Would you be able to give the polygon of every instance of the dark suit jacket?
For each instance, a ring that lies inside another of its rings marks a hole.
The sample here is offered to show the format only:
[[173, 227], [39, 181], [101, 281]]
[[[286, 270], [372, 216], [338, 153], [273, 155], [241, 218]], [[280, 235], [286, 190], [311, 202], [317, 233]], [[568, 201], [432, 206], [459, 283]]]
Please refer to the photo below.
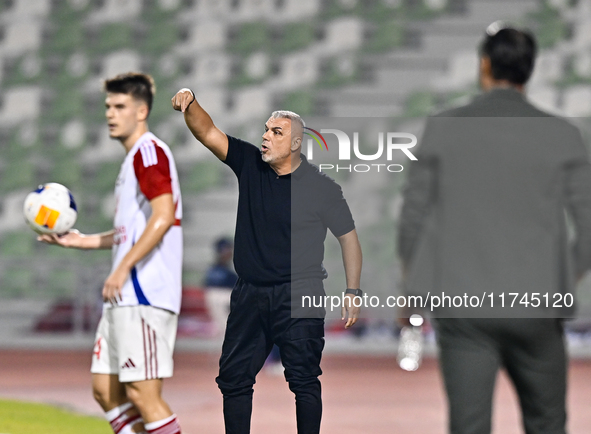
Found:
[[[547, 114], [530, 105], [521, 93], [510, 89], [496, 89], [477, 98], [470, 104], [429, 118], [417, 156], [418, 160], [411, 164], [399, 229], [399, 253], [404, 263], [409, 264], [408, 291], [412, 294], [481, 295], [505, 292], [550, 294], [550, 303], [554, 293], [564, 294], [572, 292], [576, 276], [591, 268], [591, 172], [587, 152], [578, 129], [564, 120]], [[565, 211], [569, 211], [576, 233], [574, 248], [569, 247]], [[484, 311], [476, 309], [463, 310], [460, 316], [481, 316]], [[503, 316], [523, 316], [515, 309], [493, 314]], [[444, 316], [456, 316], [451, 312], [444, 312]], [[537, 312], [533, 316], [548, 315]]]

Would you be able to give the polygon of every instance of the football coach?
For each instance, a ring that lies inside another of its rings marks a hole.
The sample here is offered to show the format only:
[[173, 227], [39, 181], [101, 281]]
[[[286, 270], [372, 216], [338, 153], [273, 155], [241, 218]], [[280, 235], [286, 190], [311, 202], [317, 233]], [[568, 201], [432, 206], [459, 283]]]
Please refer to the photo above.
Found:
[[324, 242], [328, 229], [335, 235], [341, 246], [347, 286], [341, 313], [346, 329], [356, 322], [360, 312], [359, 301], [352, 298], [361, 296], [360, 283], [362, 255], [353, 219], [339, 185], [309, 162], [301, 152], [305, 124], [299, 115], [288, 111], [277, 111], [266, 121], [261, 148], [227, 135], [215, 126], [211, 118], [199, 104], [191, 90], [182, 88], [172, 99], [173, 108], [184, 113], [185, 122], [194, 136], [218, 158], [230, 167], [238, 178], [239, 196], [235, 237], [234, 265], [239, 279], [232, 292], [230, 309], [220, 362], [219, 376], [215, 379], [224, 397], [223, 411], [227, 434], [245, 434], [250, 432], [253, 388], [255, 379], [274, 343], [279, 347], [286, 380], [295, 396], [298, 434], [319, 434], [322, 411], [321, 388], [318, 377], [321, 373], [320, 364], [324, 341], [324, 308], [304, 309], [303, 296], [324, 297], [323, 279], [327, 276], [323, 266]]

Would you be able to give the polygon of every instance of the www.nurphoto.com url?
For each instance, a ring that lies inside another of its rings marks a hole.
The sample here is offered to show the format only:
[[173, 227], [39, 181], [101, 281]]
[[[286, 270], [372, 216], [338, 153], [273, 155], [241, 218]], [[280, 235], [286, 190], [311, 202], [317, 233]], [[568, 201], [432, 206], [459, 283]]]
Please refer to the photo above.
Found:
[[[496, 307], [507, 308], [568, 308], [574, 305], [574, 296], [569, 293], [515, 293], [511, 292], [491, 293], [484, 292], [480, 295], [470, 295], [466, 293], [462, 295], [446, 295], [445, 292], [435, 295], [429, 292], [425, 295], [393, 295], [385, 298], [366, 294], [359, 296], [353, 297], [352, 302], [355, 307], [408, 307], [434, 310], [440, 308], [492, 308]], [[337, 296], [302, 296], [302, 308], [324, 308], [333, 311], [342, 307], [345, 302], [345, 295]]]

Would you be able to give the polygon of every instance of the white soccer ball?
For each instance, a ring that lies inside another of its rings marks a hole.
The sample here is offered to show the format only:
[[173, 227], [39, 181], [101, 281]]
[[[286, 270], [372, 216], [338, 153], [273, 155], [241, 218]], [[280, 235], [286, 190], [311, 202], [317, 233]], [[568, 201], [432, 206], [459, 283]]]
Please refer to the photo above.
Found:
[[69, 189], [62, 185], [57, 183], [48, 183], [40, 186], [36, 190], [28, 194], [24, 203], [24, 217], [33, 230], [41, 234], [63, 234], [73, 227], [77, 218], [77, 208], [74, 198]]

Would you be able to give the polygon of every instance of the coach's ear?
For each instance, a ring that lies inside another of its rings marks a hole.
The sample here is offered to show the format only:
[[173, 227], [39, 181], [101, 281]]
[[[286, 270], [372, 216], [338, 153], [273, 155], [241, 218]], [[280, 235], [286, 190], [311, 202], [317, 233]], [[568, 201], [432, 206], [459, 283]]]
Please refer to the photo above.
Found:
[[291, 152], [295, 152], [296, 151], [301, 147], [302, 139], [300, 136], [292, 138], [291, 145]]

